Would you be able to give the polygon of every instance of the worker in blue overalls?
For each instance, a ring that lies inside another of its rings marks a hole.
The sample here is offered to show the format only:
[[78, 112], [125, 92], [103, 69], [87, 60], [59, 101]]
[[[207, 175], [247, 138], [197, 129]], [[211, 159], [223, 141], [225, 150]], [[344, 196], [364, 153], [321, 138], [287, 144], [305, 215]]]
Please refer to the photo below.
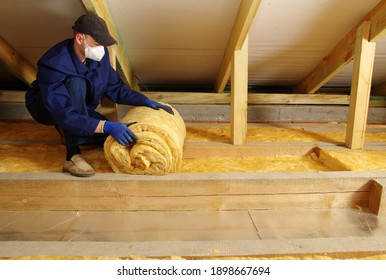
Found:
[[114, 102], [120, 104], [140, 106], [146, 106], [157, 110], [161, 108], [172, 114], [172, 109], [168, 106], [152, 101], [142, 94], [125, 86], [116, 71], [111, 67], [107, 47], [117, 43], [115, 39], [111, 36], [103, 19], [93, 14], [86, 14], [78, 18], [73, 25], [74, 37], [60, 42], [47, 51], [38, 62], [38, 70], [37, 79], [32, 83], [32, 87], [26, 94], [26, 105], [31, 115], [37, 122], [47, 125], [54, 125], [61, 135], [63, 143], [66, 147], [66, 158], [63, 168], [63, 172], [67, 172], [75, 176], [91, 176], [95, 174], [94, 168], [82, 158], [79, 145], [103, 142], [109, 134], [122, 145], [134, 144], [137, 139], [126, 123], [108, 121], [103, 115], [95, 111], [103, 96], [106, 96]]

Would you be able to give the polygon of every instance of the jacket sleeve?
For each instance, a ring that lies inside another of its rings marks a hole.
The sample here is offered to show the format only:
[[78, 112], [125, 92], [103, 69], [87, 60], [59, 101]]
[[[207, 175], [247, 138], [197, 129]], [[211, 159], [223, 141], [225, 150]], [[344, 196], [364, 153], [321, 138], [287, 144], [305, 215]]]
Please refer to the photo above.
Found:
[[107, 88], [105, 94], [114, 102], [119, 104], [130, 105], [140, 106], [144, 106], [144, 101], [148, 99], [145, 95], [128, 87], [124, 84], [116, 71], [109, 65], [109, 78]]
[[46, 65], [38, 65], [39, 70], [38, 77], [39, 85], [44, 104], [48, 111], [52, 116], [55, 123], [71, 133], [81, 136], [89, 136], [93, 135], [99, 122], [99, 119], [92, 118], [86, 115], [82, 115], [77, 112], [73, 106], [70, 96], [64, 84], [66, 75]]

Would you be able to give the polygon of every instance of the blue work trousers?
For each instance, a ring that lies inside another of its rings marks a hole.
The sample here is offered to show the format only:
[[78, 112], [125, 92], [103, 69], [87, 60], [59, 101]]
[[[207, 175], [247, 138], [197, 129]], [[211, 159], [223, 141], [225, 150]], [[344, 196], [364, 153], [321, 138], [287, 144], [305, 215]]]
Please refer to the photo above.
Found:
[[[79, 114], [84, 115], [89, 115], [86, 104], [88, 96], [88, 92], [86, 80], [82, 78], [78, 77], [68, 77], [65, 82], [65, 86], [71, 98], [73, 107]], [[99, 133], [95, 134], [92, 136], [82, 136], [76, 135], [65, 130], [63, 130], [65, 139], [65, 144], [67, 148], [70, 148], [85, 144], [99, 145], [104, 143], [105, 140], [108, 135]], [[42, 99], [37, 99], [34, 103], [29, 105], [28, 108], [33, 118], [38, 122], [45, 125], [56, 125], [52, 117], [45, 107]], [[102, 120], [106, 120], [106, 118], [102, 115], [97, 112], [93, 112], [92, 118], [93, 116]]]

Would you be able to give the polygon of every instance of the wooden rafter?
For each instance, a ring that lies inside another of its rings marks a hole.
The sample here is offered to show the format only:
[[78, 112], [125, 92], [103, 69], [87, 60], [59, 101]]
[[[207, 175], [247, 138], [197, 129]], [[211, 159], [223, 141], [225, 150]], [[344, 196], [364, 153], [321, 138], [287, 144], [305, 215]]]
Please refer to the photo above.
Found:
[[223, 59], [220, 68], [216, 83], [215, 90], [217, 92], [223, 92], [226, 85], [230, 78], [231, 74], [231, 64], [235, 49], [236, 50], [240, 50], [242, 47], [247, 36], [261, 2], [261, 0], [242, 0], [240, 7], [233, 26], [231, 35], [227, 45]]
[[363, 21], [371, 21], [371, 26], [370, 41], [378, 41], [386, 32], [386, 23], [384, 19], [386, 15], [386, 0], [383, 0], [358, 24], [342, 39], [330, 53], [330, 54], [321, 61], [301, 82], [294, 90], [295, 93], [314, 93], [326, 83], [348, 64], [354, 57], [356, 33]]
[[30, 84], [36, 79], [36, 75], [37, 71], [35, 67], [31, 64], [11, 46], [5, 39], [0, 36], [0, 64], [4, 64], [7, 69], [25, 82], [25, 83]]
[[385, 19], [386, 15], [386, 1], [382, 0], [370, 13], [363, 21], [371, 21], [371, 25], [370, 36], [369, 40], [372, 42], [376, 42], [380, 39], [386, 36], [386, 23]]
[[107, 25], [112, 36], [116, 39], [118, 43], [115, 47], [116, 57], [121, 69], [128, 84], [132, 89], [139, 89], [134, 75], [131, 68], [128, 58], [118, 31], [116, 27], [115, 23], [112, 17], [106, 0], [81, 0], [86, 9], [90, 12], [95, 13], [104, 19]]

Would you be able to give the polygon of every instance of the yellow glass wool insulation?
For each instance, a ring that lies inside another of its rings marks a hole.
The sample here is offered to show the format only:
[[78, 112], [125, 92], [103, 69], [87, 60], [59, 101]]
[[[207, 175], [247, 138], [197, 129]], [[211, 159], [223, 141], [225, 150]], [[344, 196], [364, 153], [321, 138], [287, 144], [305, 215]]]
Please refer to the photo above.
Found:
[[[64, 145], [29, 144], [25, 145], [17, 144], [19, 145], [0, 144], [0, 158], [2, 159], [0, 162], [0, 172], [61, 172], [65, 158], [66, 151]], [[98, 173], [108, 173], [112, 172], [111, 168], [104, 157], [101, 148], [89, 146], [82, 146], [82, 157], [90, 164], [91, 164]]]
[[115, 173], [123, 173], [143, 175], [164, 175], [173, 172], [178, 172], [181, 166], [183, 153], [183, 147], [186, 134], [186, 128], [183, 120], [177, 111], [173, 109], [174, 115], [167, 113], [164, 109], [156, 110], [146, 107], [138, 107], [130, 109], [121, 121], [125, 123], [138, 122], [130, 126], [130, 130], [137, 136], [138, 140], [136, 144], [127, 146], [122, 146], [113, 138], [109, 136], [104, 145], [104, 153], [107, 161]]
[[[345, 142], [346, 132], [345, 130], [341, 131], [319, 131], [317, 132], [305, 129], [301, 127], [283, 127], [270, 125], [272, 126], [249, 126], [247, 129], [247, 135], [246, 142], [250, 143], [253, 142], [326, 142], [330, 143], [341, 142]], [[229, 143], [231, 138], [230, 135], [230, 126], [199, 126], [195, 125], [193, 126], [188, 126], [187, 129], [186, 142], [221, 142]], [[386, 132], [366, 132], [365, 140], [369, 142], [386, 142]]]
[[331, 171], [331, 170], [318, 160], [316, 155], [312, 154], [305, 156], [293, 156], [289, 155], [271, 156], [261, 156], [239, 157], [227, 157], [213, 156], [201, 158], [189, 159], [184, 159], [181, 170], [182, 173], [203, 173], [207, 172], [218, 173], [247, 172], [308, 172]]
[[[386, 170], [386, 151], [381, 150], [377, 151], [365, 150], [360, 151], [346, 149], [342, 150], [321, 150], [318, 156], [314, 154], [306, 155], [294, 155], [278, 154], [274, 156], [222, 157], [207, 157], [183, 158], [179, 172], [185, 173], [206, 172], [276, 172], [299, 171], [315, 172], [322, 171], [341, 171], [348, 170], [357, 171]], [[65, 156], [65, 147], [59, 143], [58, 134], [52, 126], [46, 126], [30, 122], [0, 122], [0, 128], [2, 132], [0, 136], [0, 159], [0, 172], [61, 172]], [[328, 142], [344, 142], [345, 138], [344, 126], [342, 131], [313, 131], [295, 126], [282, 126], [274, 125], [252, 125], [248, 127], [247, 142], [261, 143], [266, 142]], [[185, 138], [185, 142], [230, 142], [230, 131], [228, 125], [191, 125], [186, 128], [187, 133]], [[95, 169], [99, 173], [109, 173], [113, 170], [107, 162], [102, 149], [98, 147], [81, 146], [82, 155]], [[386, 133], [382, 130], [385, 126], [368, 125], [369, 128], [379, 128], [379, 131], [367, 131], [365, 136], [366, 142], [386, 142]], [[156, 111], [151, 108], [150, 113], [155, 114], [164, 110]]]
[[327, 151], [322, 149], [319, 154], [319, 159], [327, 166], [335, 170], [348, 171], [386, 171], [386, 151], [368, 150], [331, 150]]

